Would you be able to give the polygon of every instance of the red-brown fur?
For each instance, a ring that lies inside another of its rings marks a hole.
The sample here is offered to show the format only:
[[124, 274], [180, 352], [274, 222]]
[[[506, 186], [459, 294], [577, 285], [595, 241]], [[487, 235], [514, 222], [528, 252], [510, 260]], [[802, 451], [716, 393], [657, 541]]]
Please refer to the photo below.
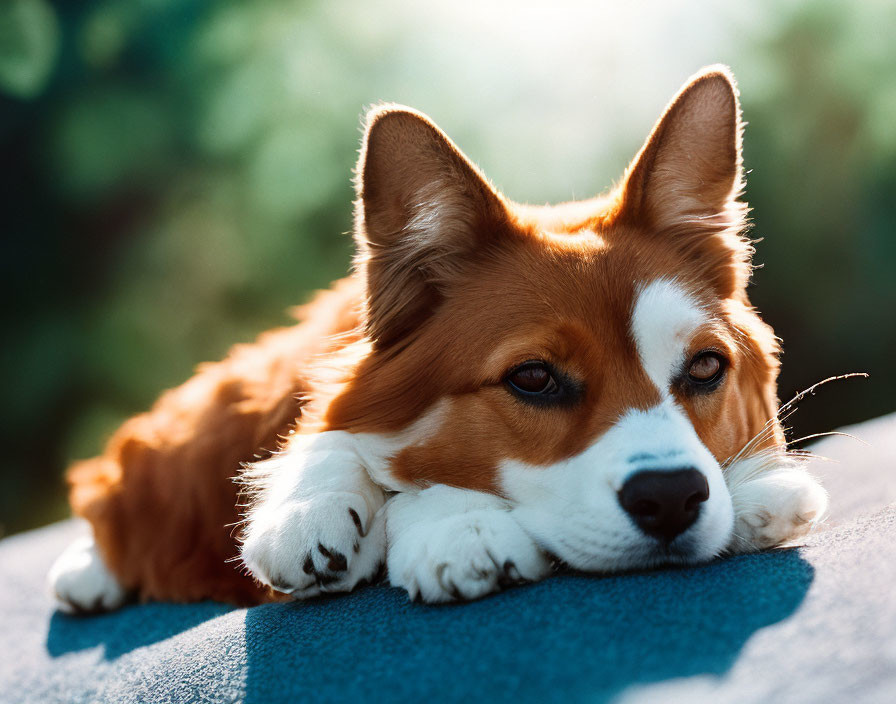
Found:
[[[430, 121], [409, 111], [382, 109], [372, 114], [360, 160], [356, 232], [359, 249], [356, 273], [305, 309], [301, 325], [265, 334], [253, 345], [238, 346], [224, 362], [203, 366], [193, 380], [163, 395], [151, 411], [127, 422], [113, 437], [102, 457], [75, 466], [70, 473], [73, 508], [92, 522], [103, 557], [124, 586], [137, 590], [142, 598], [184, 601], [208, 598], [243, 604], [278, 598], [240, 572], [233, 526], [239, 519], [236, 475], [242, 463], [274, 450], [303, 412], [301, 395], [308, 395], [314, 421], [300, 425], [299, 432], [326, 430], [384, 433], [405, 429], [440, 399], [451, 404], [447, 418], [425, 443], [404, 449], [393, 458], [391, 469], [401, 479], [499, 492], [495, 470], [500, 459], [517, 458], [534, 465], [550, 464], [581, 452], [628, 408], [646, 408], [658, 402], [657, 390], [643, 370], [628, 328], [637, 286], [663, 276], [679, 280], [717, 321], [700, 332], [691, 352], [715, 346], [732, 360], [728, 380], [720, 392], [704, 397], [677, 396], [703, 441], [720, 463], [734, 455], [776, 414], [777, 344], [746, 300], [750, 247], [741, 237], [745, 207], [737, 198], [741, 185], [739, 109], [728, 76], [713, 72], [700, 78], [670, 106], [616, 191], [607, 198], [549, 208], [520, 207], [500, 195]], [[573, 408], [544, 410], [523, 406], [505, 391], [502, 381], [510, 367], [533, 358], [547, 360], [584, 383], [584, 399]], [[440, 202], [440, 237], [436, 243], [408, 240], [420, 197]], [[322, 352], [343, 366], [335, 386], [316, 386], [312, 380]], [[703, 140], [703, 162], [683, 164], [681, 154], [694, 139]], [[782, 442], [779, 432], [756, 450]]]
[[309, 382], [304, 372], [312, 367], [315, 356], [328, 351], [336, 344], [330, 336], [356, 328], [359, 291], [356, 280], [344, 280], [297, 313], [305, 323], [263, 334], [254, 345], [238, 345], [224, 361], [202, 365], [195, 376], [183, 385], [162, 395], [150, 411], [128, 420], [109, 441], [102, 457], [76, 464], [69, 472], [73, 510], [90, 521], [106, 562], [125, 587], [137, 590], [142, 599], [193, 601], [208, 598], [239, 604], [253, 604], [273, 597], [270, 591], [259, 586], [232, 561], [237, 555], [234, 526], [240, 520], [235, 479], [241, 464], [272, 452], [297, 421]]

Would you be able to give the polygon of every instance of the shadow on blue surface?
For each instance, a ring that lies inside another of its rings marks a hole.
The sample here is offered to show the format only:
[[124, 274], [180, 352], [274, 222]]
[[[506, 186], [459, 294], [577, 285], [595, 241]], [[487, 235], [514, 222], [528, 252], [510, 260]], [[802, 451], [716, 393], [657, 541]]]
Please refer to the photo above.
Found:
[[95, 617], [71, 617], [56, 613], [50, 620], [46, 648], [53, 657], [102, 645], [107, 663], [140, 647], [162, 642], [208, 621], [177, 646], [199, 658], [201, 641], [215, 637], [233, 647], [213, 646], [207, 659], [192, 664], [208, 683], [225, 679], [240, 682], [235, 698], [250, 703], [299, 700], [314, 691], [315, 701], [482, 701], [607, 701], [633, 685], [695, 675], [722, 676], [732, 667], [747, 640], [758, 630], [788, 618], [801, 604], [813, 580], [813, 568], [793, 549], [723, 560], [703, 567], [604, 577], [564, 574], [466, 605], [432, 606], [410, 603], [403, 591], [382, 586], [366, 588], [350, 595], [289, 604], [272, 604], [244, 610], [244, 620], [212, 621], [233, 609], [210, 602], [192, 605], [146, 604]]
[[51, 616], [47, 640], [47, 651], [54, 657], [100, 645], [104, 645], [104, 658], [111, 660], [140, 647], [160, 642], [232, 610], [229, 606], [212, 602], [205, 602], [191, 605], [159, 603], [128, 606], [116, 612], [92, 616], [72, 616], [57, 611]]
[[344, 598], [297, 604], [268, 605], [247, 610], [245, 625], [247, 672], [245, 701], [251, 703], [295, 699], [312, 691], [318, 700], [418, 701], [512, 699], [519, 701], [572, 700], [607, 701], [631, 685], [701, 674], [722, 675], [732, 667], [745, 643], [758, 630], [787, 618], [800, 606], [813, 579], [813, 568], [793, 549], [740, 557], [702, 567], [598, 578], [567, 574], [466, 605], [435, 607], [409, 603], [404, 592], [384, 587], [366, 589]]

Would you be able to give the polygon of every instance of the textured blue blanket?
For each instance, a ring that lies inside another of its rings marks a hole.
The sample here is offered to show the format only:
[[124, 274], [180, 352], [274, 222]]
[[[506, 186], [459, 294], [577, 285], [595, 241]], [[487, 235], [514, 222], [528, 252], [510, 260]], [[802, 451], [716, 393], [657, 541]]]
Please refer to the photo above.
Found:
[[[868, 495], [846, 515], [835, 513], [831, 526], [815, 534], [802, 547], [725, 560], [704, 567], [607, 577], [562, 575], [467, 605], [434, 607], [409, 603], [404, 592], [380, 586], [314, 602], [235, 609], [212, 603], [187, 606], [148, 604], [97, 617], [71, 617], [55, 613], [42, 585], [50, 561], [84, 526], [70, 521], [0, 542], [0, 617], [0, 702], [158, 701], [209, 702], [350, 701], [672, 701], [896, 701], [896, 507], [880, 507], [893, 487], [892, 439], [887, 467], [854, 460], [853, 484]], [[896, 417], [879, 426], [892, 438]], [[867, 492], [867, 482], [879, 477], [877, 492]]]

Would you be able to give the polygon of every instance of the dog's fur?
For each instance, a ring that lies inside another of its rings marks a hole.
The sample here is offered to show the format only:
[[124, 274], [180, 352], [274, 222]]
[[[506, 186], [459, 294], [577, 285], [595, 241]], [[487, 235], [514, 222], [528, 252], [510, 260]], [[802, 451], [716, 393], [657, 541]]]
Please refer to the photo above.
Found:
[[[75, 544], [54, 566], [50, 580], [63, 606], [76, 609], [113, 608], [134, 592], [142, 599], [189, 601], [207, 598], [242, 604], [349, 589], [375, 576], [386, 559], [391, 582], [428, 601], [478, 597], [514, 581], [545, 577], [554, 556], [579, 569], [608, 571], [673, 562], [693, 564], [723, 553], [760, 549], [797, 537], [819, 520], [827, 503], [822, 489], [788, 454], [776, 413], [777, 343], [746, 298], [752, 250], [743, 233], [741, 118], [734, 81], [726, 69], [712, 66], [691, 79], [668, 107], [617, 188], [606, 197], [551, 207], [522, 206], [502, 197], [429, 118], [401, 106], [380, 106], [369, 113], [357, 172], [356, 271], [300, 311], [300, 325], [264, 334], [254, 345], [239, 346], [222, 362], [206, 365], [184, 385], [163, 395], [150, 412], [131, 419], [114, 435], [102, 457], [78, 464], [70, 472], [72, 506], [93, 528], [94, 540]], [[617, 494], [634, 473], [694, 468], [705, 479], [709, 494], [692, 526], [666, 544], [642, 532], [621, 507]], [[559, 391], [533, 398], [508, 386], [514, 370], [532, 359], [551, 365]], [[689, 361], [708, 349], [726, 365], [717, 388], [700, 390], [687, 375]], [[241, 526], [240, 487], [249, 505]]]

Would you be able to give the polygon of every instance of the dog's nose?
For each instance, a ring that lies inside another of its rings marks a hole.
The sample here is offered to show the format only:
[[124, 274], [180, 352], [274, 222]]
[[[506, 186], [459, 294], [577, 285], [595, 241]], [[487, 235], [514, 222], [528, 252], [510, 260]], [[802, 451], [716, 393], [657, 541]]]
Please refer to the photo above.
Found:
[[618, 496], [621, 505], [644, 533], [670, 542], [693, 524], [699, 513], [701, 504], [709, 498], [709, 488], [705, 475], [693, 468], [673, 470], [641, 471], [633, 475], [623, 484]]

